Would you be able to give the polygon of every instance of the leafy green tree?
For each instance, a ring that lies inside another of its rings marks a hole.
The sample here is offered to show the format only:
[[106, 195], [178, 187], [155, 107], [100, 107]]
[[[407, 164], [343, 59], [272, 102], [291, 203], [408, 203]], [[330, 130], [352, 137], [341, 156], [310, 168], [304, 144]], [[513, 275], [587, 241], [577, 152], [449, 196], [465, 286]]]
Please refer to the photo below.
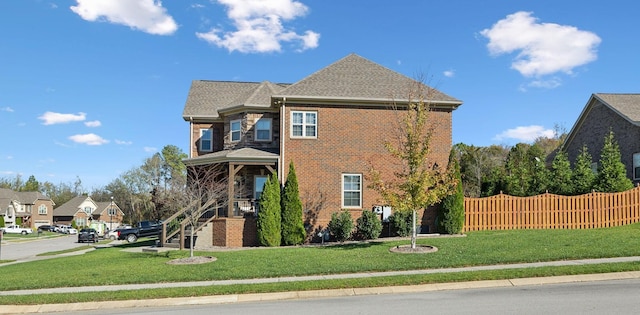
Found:
[[455, 158], [453, 150], [452, 150], [449, 161], [449, 167], [453, 173], [458, 182], [452, 194], [446, 196], [440, 205], [438, 216], [438, 229], [447, 234], [460, 234], [464, 227], [465, 216], [464, 209], [464, 197], [462, 181], [460, 171], [460, 166]]
[[402, 237], [410, 236], [413, 230], [412, 225], [413, 221], [413, 217], [412, 212], [406, 211], [402, 212], [395, 212], [388, 217], [389, 223], [394, 235]]
[[5, 227], [5, 225], [4, 216], [0, 216], [0, 227]]
[[257, 219], [257, 235], [259, 243], [263, 246], [267, 246], [271, 247], [280, 246], [282, 240], [281, 233], [281, 196], [280, 185], [276, 174], [275, 173], [268, 177], [259, 200], [259, 209]]
[[417, 230], [416, 213], [436, 204], [453, 189], [456, 183], [451, 173], [437, 166], [437, 162], [430, 156], [431, 141], [438, 126], [430, 119], [431, 101], [435, 90], [417, 81], [415, 88], [409, 91], [408, 104], [402, 104], [403, 110], [397, 109], [398, 119], [393, 140], [385, 140], [384, 144], [391, 157], [401, 164], [401, 169], [385, 176], [377, 169], [371, 166], [370, 173], [370, 183], [369, 187], [379, 193], [384, 202], [392, 207], [395, 212], [411, 212], [412, 222], [411, 248], [416, 248]]
[[36, 179], [34, 175], [31, 175], [28, 179], [20, 189], [20, 191], [28, 191], [35, 192], [40, 191], [40, 185], [38, 181]]
[[527, 154], [529, 165], [530, 182], [528, 186], [530, 188], [525, 195], [531, 196], [544, 193], [549, 189], [550, 173], [546, 166], [545, 160], [547, 155], [539, 145], [534, 144], [527, 149]]
[[577, 195], [584, 194], [588, 193], [592, 191], [595, 180], [595, 174], [592, 168], [592, 157], [588, 151], [588, 147], [584, 144], [576, 158], [572, 175], [572, 181], [574, 185], [574, 194]]
[[505, 166], [506, 173], [505, 184], [506, 193], [513, 196], [527, 196], [530, 191], [531, 177], [531, 171], [529, 157], [527, 153], [529, 145], [522, 143], [517, 143], [510, 151]]
[[598, 171], [595, 182], [594, 189], [600, 192], [619, 192], [628, 190], [633, 188], [633, 182], [627, 177], [625, 165], [621, 161], [621, 157], [619, 147], [614, 138], [614, 134], [611, 130], [605, 138], [603, 147], [598, 165]]
[[293, 162], [291, 162], [289, 166], [289, 172], [284, 186], [281, 200], [282, 218], [282, 245], [298, 245], [303, 243], [306, 237], [306, 232], [304, 228], [303, 219], [302, 203], [299, 196], [298, 183]]
[[570, 162], [566, 151], [560, 149], [555, 156], [552, 162], [551, 170], [551, 174], [550, 189], [552, 193], [562, 195], [572, 195], [574, 192], [573, 171], [572, 171]]
[[372, 211], [367, 210], [363, 210], [362, 214], [356, 221], [356, 234], [358, 238], [364, 240], [377, 239], [382, 231], [382, 223], [380, 219], [379, 215]]
[[331, 219], [328, 225], [329, 233], [336, 241], [343, 242], [349, 239], [353, 232], [353, 221], [350, 212], [347, 210], [343, 210], [341, 211], [332, 213]]
[[482, 181], [481, 192], [480, 197], [486, 197], [496, 195], [506, 191], [506, 173], [504, 165], [493, 167], [487, 176], [483, 177]]

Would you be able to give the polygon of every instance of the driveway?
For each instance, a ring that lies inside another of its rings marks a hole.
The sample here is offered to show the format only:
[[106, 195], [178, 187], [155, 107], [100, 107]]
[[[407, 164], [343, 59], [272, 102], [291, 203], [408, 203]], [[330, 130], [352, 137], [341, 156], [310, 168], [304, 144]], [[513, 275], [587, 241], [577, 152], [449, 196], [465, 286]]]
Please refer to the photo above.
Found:
[[[77, 243], [77, 235], [61, 235], [61, 236], [49, 238], [36, 238], [25, 241], [11, 241], [3, 240], [0, 249], [0, 260], [22, 260], [35, 259], [39, 253], [40, 254], [48, 252], [72, 249], [83, 245]], [[1, 267], [4, 264], [0, 264]]]

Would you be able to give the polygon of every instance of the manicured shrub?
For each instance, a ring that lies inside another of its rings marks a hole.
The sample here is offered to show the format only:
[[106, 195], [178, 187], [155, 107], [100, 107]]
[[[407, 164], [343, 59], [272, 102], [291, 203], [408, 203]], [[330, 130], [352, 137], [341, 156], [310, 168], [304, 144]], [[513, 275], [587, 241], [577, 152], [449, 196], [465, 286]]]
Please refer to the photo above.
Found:
[[404, 237], [411, 235], [412, 230], [411, 226], [412, 226], [412, 211], [405, 211], [403, 212], [396, 212], [389, 216], [388, 220], [389, 220], [390, 227], [392, 230], [392, 235]]
[[451, 234], [459, 234], [463, 231], [465, 217], [464, 210], [464, 196], [460, 168], [458, 161], [455, 157], [453, 149], [450, 154], [449, 167], [452, 171], [457, 184], [454, 189], [453, 193], [444, 198], [440, 205], [437, 221], [438, 230], [442, 233]]
[[333, 213], [330, 221], [328, 225], [329, 232], [332, 238], [339, 242], [343, 242], [351, 237], [354, 227], [352, 218], [350, 212], [347, 210], [341, 210], [343, 211]]
[[379, 215], [372, 211], [364, 210], [361, 216], [356, 221], [356, 234], [358, 238], [363, 240], [376, 239], [379, 237], [382, 230], [382, 223], [379, 217]]
[[0, 216], [0, 227], [5, 227], [5, 225], [4, 216]]
[[267, 246], [271, 247], [280, 246], [281, 242], [281, 205], [280, 201], [281, 197], [280, 185], [276, 174], [274, 172], [267, 180], [259, 200], [259, 210], [257, 218], [257, 235], [259, 243], [263, 246]]
[[284, 187], [281, 200], [281, 207], [282, 213], [281, 217], [282, 241], [282, 245], [298, 245], [303, 243], [306, 237], [306, 231], [304, 228], [303, 218], [302, 203], [299, 197], [298, 182], [293, 163], [291, 162], [289, 166], [289, 172]]

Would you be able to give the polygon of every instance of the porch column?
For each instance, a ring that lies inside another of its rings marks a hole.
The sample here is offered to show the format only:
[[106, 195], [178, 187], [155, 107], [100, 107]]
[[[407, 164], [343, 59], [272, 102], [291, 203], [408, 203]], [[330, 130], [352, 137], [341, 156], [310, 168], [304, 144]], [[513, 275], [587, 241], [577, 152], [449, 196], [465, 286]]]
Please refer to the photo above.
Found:
[[228, 191], [228, 204], [227, 217], [233, 217], [234, 204], [235, 196], [235, 176], [239, 170], [243, 168], [244, 165], [240, 165], [232, 163], [229, 163], [229, 168]]

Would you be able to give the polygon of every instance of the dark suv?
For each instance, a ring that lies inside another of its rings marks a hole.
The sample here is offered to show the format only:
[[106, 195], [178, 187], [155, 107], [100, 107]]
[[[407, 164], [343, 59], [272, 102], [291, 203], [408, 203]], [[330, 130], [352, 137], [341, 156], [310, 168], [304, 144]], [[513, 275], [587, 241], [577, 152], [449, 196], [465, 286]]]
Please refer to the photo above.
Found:
[[93, 243], [98, 242], [98, 234], [96, 230], [92, 228], [82, 228], [78, 234], [78, 243], [87, 242], [91, 242]]

